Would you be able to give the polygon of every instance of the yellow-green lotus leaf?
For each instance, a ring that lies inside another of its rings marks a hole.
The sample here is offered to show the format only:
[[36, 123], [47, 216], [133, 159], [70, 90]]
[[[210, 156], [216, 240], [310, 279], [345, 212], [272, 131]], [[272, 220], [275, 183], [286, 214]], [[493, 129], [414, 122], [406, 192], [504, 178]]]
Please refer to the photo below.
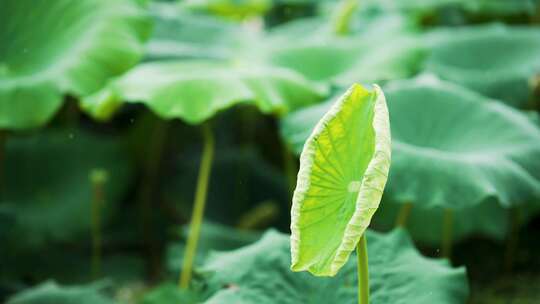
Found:
[[390, 164], [390, 130], [388, 112], [384, 95], [377, 85], [372, 92], [355, 83], [330, 109], [318, 123], [305, 144], [301, 155], [297, 186], [294, 193], [291, 215], [291, 237], [292, 271], [306, 270], [317, 276], [334, 276], [347, 261], [378, 207], [386, 182]]

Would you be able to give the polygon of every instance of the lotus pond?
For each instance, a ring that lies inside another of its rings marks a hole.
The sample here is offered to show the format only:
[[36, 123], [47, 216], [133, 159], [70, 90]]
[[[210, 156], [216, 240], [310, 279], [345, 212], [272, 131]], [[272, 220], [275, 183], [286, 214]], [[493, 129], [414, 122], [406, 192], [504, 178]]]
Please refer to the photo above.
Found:
[[540, 0], [241, 0], [0, 0], [0, 302], [11, 304], [326, 304], [330, 303], [389, 304], [540, 304]]

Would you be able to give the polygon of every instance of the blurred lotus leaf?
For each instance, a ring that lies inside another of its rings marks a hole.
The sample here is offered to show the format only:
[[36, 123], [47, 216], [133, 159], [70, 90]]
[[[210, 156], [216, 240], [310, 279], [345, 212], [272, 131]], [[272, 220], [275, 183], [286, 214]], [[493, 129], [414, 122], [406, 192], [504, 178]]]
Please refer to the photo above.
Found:
[[109, 298], [103, 295], [100, 291], [105, 287], [100, 283], [84, 286], [63, 287], [57, 284], [53, 281], [50, 281], [19, 293], [8, 300], [6, 304], [71, 304], [75, 303], [82, 304], [115, 304], [116, 302]]
[[118, 103], [122, 101], [145, 104], [159, 116], [166, 119], [179, 118], [190, 124], [198, 124], [210, 118], [218, 112], [241, 103], [255, 104], [263, 113], [274, 113], [281, 114], [308, 105], [318, 102], [326, 93], [326, 88], [310, 82], [297, 73], [283, 68], [251, 66], [240, 66], [209, 61], [165, 61], [160, 62], [141, 64], [120, 78], [110, 84], [105, 90], [87, 98], [82, 101], [82, 107], [97, 118], [106, 119], [110, 117], [112, 112], [108, 110], [110, 104]]
[[[260, 241], [234, 251], [212, 254], [201, 270], [210, 289], [214, 293], [205, 303], [269, 304], [302, 303], [357, 303], [356, 261], [350, 260], [335, 278], [318, 278], [305, 273], [297, 273], [289, 271], [290, 259], [289, 236], [271, 231], [266, 233]], [[441, 304], [464, 303], [468, 295], [467, 279], [464, 268], [452, 269], [446, 261], [426, 259], [417, 252], [407, 234], [400, 229], [385, 235], [367, 231], [371, 290], [371, 303], [376, 304], [396, 303]]]
[[533, 92], [530, 82], [540, 72], [540, 29], [521, 27], [513, 27], [498, 25], [489, 25], [455, 30], [446, 29], [438, 30], [427, 37], [438, 37], [431, 42], [431, 53], [426, 62], [426, 70], [435, 74], [442, 78], [468, 87], [490, 97], [504, 101], [513, 106], [523, 108], [530, 106], [530, 99]]
[[194, 59], [198, 58], [217, 59], [233, 59], [240, 48], [246, 47], [254, 38], [255, 34], [240, 24], [210, 16], [194, 14], [182, 8], [176, 3], [160, 3], [152, 2], [150, 8], [155, 24], [153, 34], [147, 45], [145, 60], [150, 61], [169, 59]]
[[142, 43], [149, 34], [150, 24], [146, 15], [140, 7], [130, 0], [108, 1], [80, 0], [76, 2], [65, 0], [51, 2], [46, 0], [8, 0], [2, 2], [2, 9], [0, 15], [3, 25], [0, 29], [0, 104], [0, 129], [18, 129], [36, 127], [45, 124], [61, 106], [64, 93], [78, 96], [90, 94], [100, 89], [110, 77], [119, 75], [136, 63], [142, 55], [143, 49]]

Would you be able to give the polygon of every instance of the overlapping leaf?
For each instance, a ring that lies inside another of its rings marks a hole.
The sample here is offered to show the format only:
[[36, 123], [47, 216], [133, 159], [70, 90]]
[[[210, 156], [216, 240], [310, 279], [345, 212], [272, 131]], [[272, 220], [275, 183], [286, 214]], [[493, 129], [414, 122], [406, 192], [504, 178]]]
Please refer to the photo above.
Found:
[[84, 0], [80, 1], [8, 0], [2, 2], [2, 9], [0, 15], [3, 25], [0, 30], [0, 129], [19, 129], [39, 126], [45, 123], [61, 106], [64, 94], [83, 95], [93, 93], [102, 87], [110, 77], [120, 74], [135, 64], [142, 55], [142, 43], [148, 34], [150, 25], [144, 13], [135, 3], [129, 0], [119, 1], [106, 1]]
[[[335, 278], [317, 278], [305, 273], [294, 273], [289, 270], [290, 260], [288, 235], [271, 231], [255, 244], [230, 252], [213, 254], [201, 270], [207, 277], [206, 281], [214, 293], [205, 303], [269, 304], [318, 303], [357, 303], [356, 260], [350, 260]], [[371, 303], [378, 304], [394, 303], [398, 304], [413, 303], [424, 304], [439, 303], [443, 304], [462, 303], [466, 300], [468, 292], [467, 280], [464, 269], [452, 269], [447, 262], [427, 259], [419, 255], [406, 233], [400, 230], [384, 235], [368, 231]]]

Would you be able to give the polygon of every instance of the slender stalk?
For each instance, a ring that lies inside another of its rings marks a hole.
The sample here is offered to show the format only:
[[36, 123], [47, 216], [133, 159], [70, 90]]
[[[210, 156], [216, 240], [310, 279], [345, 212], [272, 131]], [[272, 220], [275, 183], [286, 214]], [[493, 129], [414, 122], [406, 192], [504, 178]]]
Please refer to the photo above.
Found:
[[453, 224], [453, 211], [450, 209], [445, 209], [443, 212], [442, 242], [441, 249], [442, 256], [446, 258], [451, 258], [452, 250], [452, 246]]
[[519, 231], [521, 216], [520, 211], [516, 206], [510, 210], [509, 215], [509, 224], [507, 234], [506, 244], [505, 261], [505, 269], [507, 272], [511, 272], [513, 268], [515, 258], [515, 254], [517, 251], [519, 243]]
[[347, 35], [350, 31], [350, 22], [353, 15], [359, 5], [359, 0], [342, 0], [337, 6], [335, 18], [334, 29], [334, 33], [338, 35]]
[[412, 203], [408, 202], [402, 205], [399, 211], [397, 218], [396, 217], [395, 227], [399, 227], [404, 228], [406, 227], [407, 221], [411, 211], [412, 207]]
[[5, 149], [5, 145], [7, 137], [7, 132], [3, 130], [0, 130], [0, 202], [4, 201], [3, 200], [4, 186], [4, 167]]
[[213, 134], [209, 125], [205, 123], [202, 127], [204, 141], [202, 158], [200, 166], [195, 196], [194, 205], [184, 257], [182, 269], [179, 282], [179, 287], [183, 289], [188, 288], [191, 279], [193, 263], [195, 258], [198, 240], [202, 223], [205, 205], [208, 186], [210, 176], [214, 150], [214, 139]]
[[288, 185], [289, 195], [291, 198], [293, 194], [296, 186], [297, 176], [296, 177], [297, 167], [296, 160], [293, 154], [290, 150], [287, 145], [283, 145], [282, 151], [283, 153], [283, 158], [285, 174], [287, 179]]
[[357, 255], [358, 261], [357, 265], [358, 285], [358, 304], [369, 304], [369, 280], [368, 263], [367, 242], [366, 237], [364, 232], [358, 244], [357, 249]]
[[92, 185], [92, 191], [91, 222], [92, 249], [91, 264], [91, 274], [93, 279], [97, 279], [100, 275], [101, 271], [101, 250], [102, 246], [101, 225], [101, 211], [104, 200], [104, 186], [108, 178], [108, 175], [106, 171], [102, 169], [93, 169], [90, 174], [90, 181]]
[[140, 227], [147, 260], [146, 268], [150, 277], [154, 279], [157, 275], [156, 271], [159, 257], [155, 252], [155, 242], [153, 238], [152, 212], [151, 205], [152, 199], [156, 186], [159, 170], [159, 166], [167, 134], [168, 124], [164, 121], [155, 119], [151, 132], [151, 137], [147, 146], [146, 153], [142, 170], [143, 172], [137, 195], [137, 201], [139, 210]]

